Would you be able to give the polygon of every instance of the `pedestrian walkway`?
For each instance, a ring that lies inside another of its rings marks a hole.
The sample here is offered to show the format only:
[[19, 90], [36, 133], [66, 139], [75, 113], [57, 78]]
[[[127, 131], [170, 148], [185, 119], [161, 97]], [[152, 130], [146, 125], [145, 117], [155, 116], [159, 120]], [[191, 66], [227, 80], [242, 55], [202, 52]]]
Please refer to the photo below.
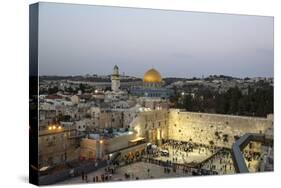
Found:
[[123, 166], [117, 169], [114, 174], [110, 174], [105, 172], [105, 169], [102, 169], [86, 174], [87, 178], [82, 179], [82, 177], [80, 176], [69, 179], [58, 183], [59, 184], [65, 184], [86, 183], [92, 183], [94, 178], [98, 175], [98, 182], [102, 182], [101, 180], [101, 176], [104, 175], [108, 175], [108, 177], [111, 177], [106, 181], [125, 181], [142, 179], [161, 178], [167, 178], [176, 177], [191, 176], [191, 174], [185, 173], [183, 173], [183, 171], [179, 169], [174, 172], [172, 169], [169, 173], [165, 172], [164, 168], [165, 167], [154, 164], [143, 162], [138, 162]]

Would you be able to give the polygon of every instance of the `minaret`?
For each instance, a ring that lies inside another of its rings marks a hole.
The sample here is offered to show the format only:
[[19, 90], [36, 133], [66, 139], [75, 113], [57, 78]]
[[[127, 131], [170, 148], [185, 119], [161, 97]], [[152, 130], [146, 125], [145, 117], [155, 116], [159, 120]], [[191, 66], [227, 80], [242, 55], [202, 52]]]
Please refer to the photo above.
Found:
[[113, 74], [111, 76], [111, 87], [112, 91], [117, 92], [115, 91], [119, 91], [120, 85], [120, 80], [119, 69], [117, 65], [115, 65], [113, 70]]

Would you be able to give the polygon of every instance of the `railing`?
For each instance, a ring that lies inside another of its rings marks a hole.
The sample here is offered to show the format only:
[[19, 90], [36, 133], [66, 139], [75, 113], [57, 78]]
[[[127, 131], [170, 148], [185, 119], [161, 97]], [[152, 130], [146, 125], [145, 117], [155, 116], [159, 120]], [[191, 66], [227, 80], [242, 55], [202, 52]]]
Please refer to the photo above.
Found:
[[143, 157], [140, 159], [144, 162], [145, 162], [158, 165], [160, 166], [174, 168], [176, 169], [176, 167], [181, 167], [185, 169], [189, 169], [189, 172], [193, 174], [191, 175], [215, 175], [218, 173], [215, 171], [211, 170], [201, 169], [198, 165], [200, 164], [185, 164], [170, 162], [168, 162], [157, 159], [147, 157]]
[[129, 149], [133, 149], [141, 147], [144, 147], [148, 144], [146, 142], [142, 142], [142, 143], [135, 145], [133, 145], [122, 148], [109, 152], [105, 153], [108, 154], [109, 154], [123, 151]]

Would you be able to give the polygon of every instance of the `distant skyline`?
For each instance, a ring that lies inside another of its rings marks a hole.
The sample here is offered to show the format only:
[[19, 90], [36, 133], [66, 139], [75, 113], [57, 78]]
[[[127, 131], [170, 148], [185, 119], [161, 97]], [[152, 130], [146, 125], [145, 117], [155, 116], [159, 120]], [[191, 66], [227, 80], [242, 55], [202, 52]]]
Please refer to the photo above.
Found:
[[238, 15], [194, 12], [128, 8], [101, 6], [66, 4], [40, 2], [39, 11], [39, 75], [80, 75], [91, 74], [106, 75], [111, 74], [115, 64], [119, 66], [120, 73], [141, 78], [146, 71], [151, 68], [157, 69], [163, 77], [199, 77], [211, 75], [225, 75], [237, 77], [273, 77], [274, 71], [274, 21], [273, 17]]

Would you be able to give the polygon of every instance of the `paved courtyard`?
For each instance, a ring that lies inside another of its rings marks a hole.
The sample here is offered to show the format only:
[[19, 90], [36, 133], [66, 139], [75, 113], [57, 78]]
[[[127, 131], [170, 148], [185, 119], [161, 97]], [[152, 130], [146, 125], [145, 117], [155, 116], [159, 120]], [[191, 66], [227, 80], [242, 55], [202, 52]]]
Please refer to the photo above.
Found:
[[[162, 178], [181, 177], [185, 176], [189, 176], [192, 174], [184, 173], [183, 172], [183, 171], [179, 169], [175, 172], [171, 170], [168, 174], [164, 172], [164, 167], [158, 165], [145, 162], [137, 162], [129, 165], [124, 166], [117, 169], [114, 174], [112, 174], [110, 182], [111, 181], [122, 181], [127, 180], [125, 181], [132, 180], [141, 179]], [[82, 179], [81, 175], [58, 183], [59, 184], [69, 184], [82, 183], [86, 183], [86, 181]], [[87, 174], [87, 178], [89, 183], [93, 183], [93, 177], [100, 176], [105, 173], [105, 172], [104, 168], [100, 169], [100, 170], [93, 172]], [[126, 173], [130, 176], [127, 178], [125, 178], [125, 173]]]
[[[176, 169], [170, 166], [168, 170], [163, 166], [153, 163], [149, 163], [147, 159], [146, 162], [142, 161], [136, 162], [119, 167], [114, 170], [114, 173], [107, 171], [103, 168], [91, 173], [86, 174], [87, 178], [82, 179], [82, 176], [75, 177], [64, 181], [58, 184], [88, 183], [95, 182], [102, 182], [102, 177], [106, 177], [105, 182], [110, 181], [125, 181], [143, 179], [160, 178], [181, 177], [192, 176], [193, 170], [188, 170], [180, 164]], [[234, 174], [235, 170], [231, 156], [230, 151], [226, 151], [218, 150], [216, 154], [212, 152], [209, 148], [205, 147], [197, 147], [190, 151], [185, 151], [181, 149], [176, 149], [172, 146], [166, 145], [165, 148], [159, 148], [162, 150], [164, 149], [169, 151], [169, 156], [161, 156], [160, 151], [158, 155], [159, 156], [152, 158], [160, 161], [181, 164], [196, 163], [202, 163], [201, 170], [214, 171], [220, 174]], [[98, 175], [98, 180], [95, 179]]]
[[230, 152], [225, 153], [219, 152], [218, 154], [214, 156], [203, 164], [202, 169], [211, 170], [215, 170], [213, 171], [219, 172], [217, 173], [221, 175], [224, 174], [233, 174], [235, 173], [235, 169], [232, 158]]

